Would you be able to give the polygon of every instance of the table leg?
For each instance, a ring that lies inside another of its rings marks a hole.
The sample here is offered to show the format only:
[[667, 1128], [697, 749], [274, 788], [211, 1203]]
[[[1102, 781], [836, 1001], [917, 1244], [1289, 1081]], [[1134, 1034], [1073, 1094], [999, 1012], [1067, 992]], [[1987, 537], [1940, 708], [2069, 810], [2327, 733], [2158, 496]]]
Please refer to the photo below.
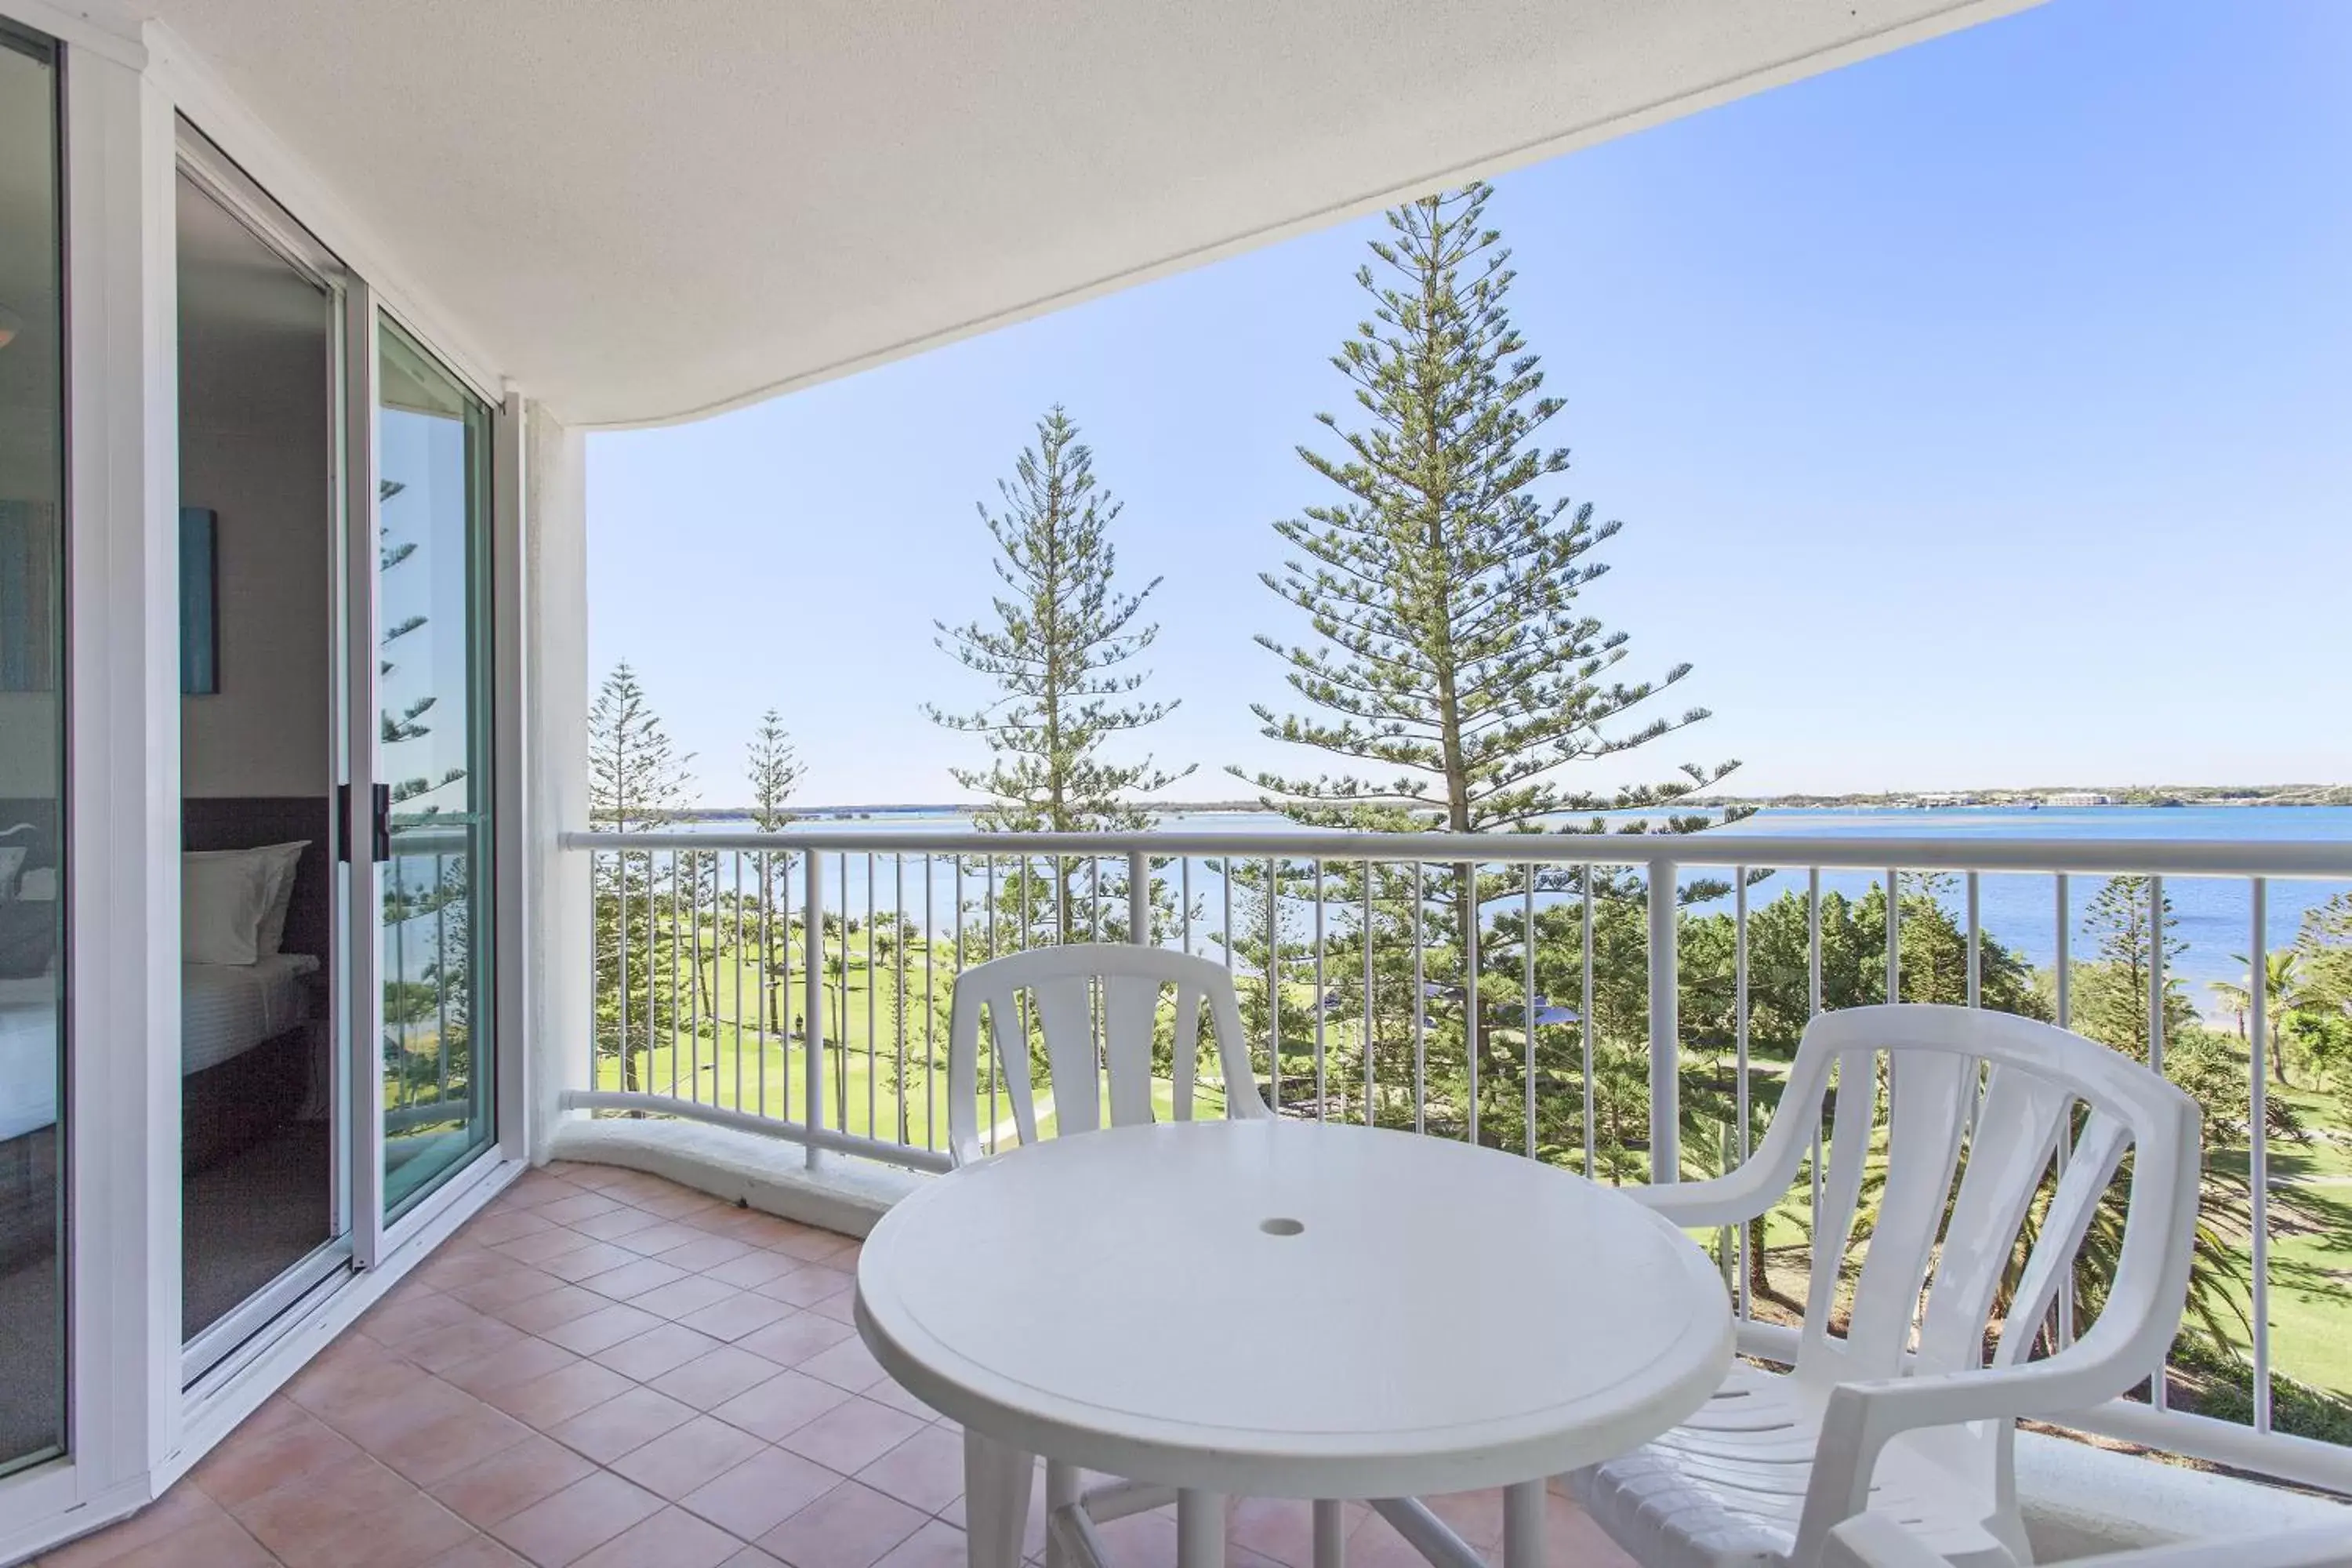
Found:
[[1186, 1489], [1178, 1494], [1178, 1568], [1223, 1568], [1226, 1523], [1224, 1500], [1221, 1494]]
[[985, 1436], [968, 1426], [964, 1429], [967, 1543], [969, 1568], [1021, 1568], [1024, 1531], [1034, 1476], [1035, 1458]]
[[1318, 1500], [1313, 1502], [1313, 1568], [1344, 1568], [1345, 1544], [1345, 1526], [1344, 1505], [1339, 1500]]
[[1546, 1512], [1546, 1481], [1538, 1479], [1509, 1486], [1505, 1490], [1504, 1511], [1504, 1568], [1545, 1568], [1544, 1530]]
[[1081, 1490], [1082, 1471], [1075, 1465], [1049, 1459], [1047, 1463], [1045, 1500], [1047, 1538], [1046, 1568], [1078, 1568], [1076, 1555], [1064, 1542], [1055, 1524], [1056, 1517], [1063, 1508], [1078, 1500]]

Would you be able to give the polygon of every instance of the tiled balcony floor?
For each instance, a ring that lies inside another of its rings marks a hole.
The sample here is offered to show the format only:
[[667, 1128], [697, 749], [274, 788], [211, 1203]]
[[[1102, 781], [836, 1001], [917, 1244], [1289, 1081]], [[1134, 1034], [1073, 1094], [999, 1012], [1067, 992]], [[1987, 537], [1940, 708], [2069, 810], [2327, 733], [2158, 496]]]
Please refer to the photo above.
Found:
[[[564, 1164], [526, 1174], [142, 1515], [41, 1557], [44, 1568], [962, 1568], [961, 1436], [884, 1376], [849, 1325], [856, 1241], [745, 1210], [641, 1173]], [[1232, 1568], [1308, 1568], [1311, 1535], [1306, 1505], [1244, 1500], [1232, 1513]], [[1171, 1568], [1176, 1548], [1171, 1513], [1121, 1520], [1102, 1531], [1121, 1568]], [[1560, 1568], [1628, 1563], [1565, 1499], [1552, 1498], [1549, 1557]], [[1421, 1568], [1421, 1558], [1370, 1510], [1350, 1506], [1349, 1561], [1365, 1568]], [[1501, 1533], [1499, 1493], [1430, 1500], [1470, 1542], [1494, 1557]], [[1030, 1551], [1042, 1543], [1042, 1494], [1032, 1508]]]

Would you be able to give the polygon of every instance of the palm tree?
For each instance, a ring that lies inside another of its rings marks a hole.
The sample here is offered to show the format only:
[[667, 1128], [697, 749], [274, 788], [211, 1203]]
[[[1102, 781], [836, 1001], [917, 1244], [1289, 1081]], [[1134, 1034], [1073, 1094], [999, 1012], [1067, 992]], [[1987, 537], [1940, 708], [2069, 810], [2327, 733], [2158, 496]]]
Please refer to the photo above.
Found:
[[[2291, 948], [2265, 953], [2263, 992], [2266, 1038], [2263, 1042], [2271, 1061], [2274, 1079], [2281, 1087], [2291, 1088], [2281, 1031], [2284, 1016], [2301, 1004], [2300, 954]], [[2246, 1021], [2252, 1010], [2251, 961], [2243, 954], [2231, 955], [2246, 968], [2247, 983], [2213, 982], [2210, 986], [2230, 1011], [2239, 1017], [2242, 1039], [2245, 1036]]]

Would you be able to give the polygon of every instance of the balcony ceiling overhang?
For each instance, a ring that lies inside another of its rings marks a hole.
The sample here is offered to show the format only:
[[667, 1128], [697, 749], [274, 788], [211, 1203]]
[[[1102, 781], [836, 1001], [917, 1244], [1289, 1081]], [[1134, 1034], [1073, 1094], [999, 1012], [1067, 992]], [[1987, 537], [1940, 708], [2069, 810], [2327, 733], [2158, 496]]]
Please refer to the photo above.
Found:
[[1214, 0], [1160, 4], [1014, 0], [961, 5], [916, 0], [141, 0], [384, 245], [431, 305], [525, 391], [576, 424], [630, 426], [689, 418], [856, 369], [1466, 178], [1498, 171], [2011, 10], [2029, 0]]

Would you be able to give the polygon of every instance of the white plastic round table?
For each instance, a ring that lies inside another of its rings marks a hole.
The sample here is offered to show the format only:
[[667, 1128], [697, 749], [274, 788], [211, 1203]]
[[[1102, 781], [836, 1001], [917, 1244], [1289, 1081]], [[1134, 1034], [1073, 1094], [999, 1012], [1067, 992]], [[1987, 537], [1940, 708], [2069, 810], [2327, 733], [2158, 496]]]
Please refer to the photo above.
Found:
[[1707, 1257], [1665, 1221], [1621, 1194], [1523, 1157], [1411, 1133], [1263, 1120], [1134, 1125], [1049, 1141], [952, 1173], [895, 1206], [864, 1244], [855, 1311], [863, 1340], [890, 1376], [966, 1430], [967, 1516], [971, 1568], [1018, 1568], [1034, 1455], [1180, 1489], [1180, 1552], [1187, 1568], [1212, 1568], [1223, 1552], [1222, 1496], [1377, 1500], [1506, 1486], [1507, 1563], [1540, 1566], [1544, 1479], [1637, 1447], [1696, 1411], [1727, 1372], [1734, 1341], [1727, 1296]]

